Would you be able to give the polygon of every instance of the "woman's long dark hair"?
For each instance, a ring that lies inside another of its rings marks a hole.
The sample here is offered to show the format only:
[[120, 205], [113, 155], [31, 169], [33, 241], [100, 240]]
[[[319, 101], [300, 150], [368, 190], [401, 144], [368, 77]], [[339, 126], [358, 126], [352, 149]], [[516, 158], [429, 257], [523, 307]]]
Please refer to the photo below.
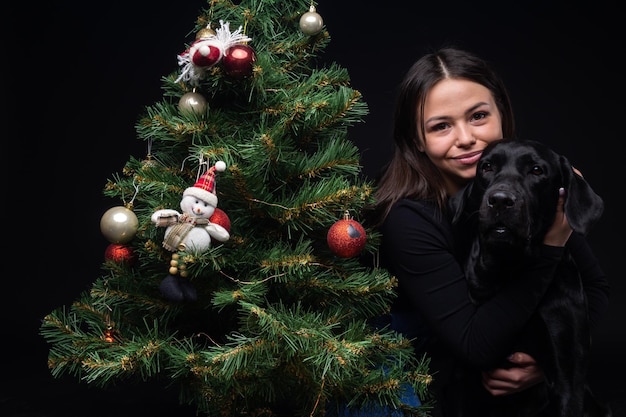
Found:
[[485, 86], [492, 94], [501, 115], [503, 137], [514, 137], [514, 120], [509, 95], [501, 79], [491, 68], [486, 61], [469, 52], [451, 47], [447, 47], [423, 56], [412, 65], [399, 86], [396, 100], [393, 129], [394, 151], [392, 158], [376, 182], [375, 203], [367, 215], [368, 222], [376, 226], [382, 223], [395, 203], [402, 198], [408, 198], [434, 201], [442, 211], [446, 206], [447, 196], [441, 174], [425, 153], [419, 150], [424, 148], [424, 134], [423, 109], [426, 95], [437, 82], [447, 78], [469, 80]]

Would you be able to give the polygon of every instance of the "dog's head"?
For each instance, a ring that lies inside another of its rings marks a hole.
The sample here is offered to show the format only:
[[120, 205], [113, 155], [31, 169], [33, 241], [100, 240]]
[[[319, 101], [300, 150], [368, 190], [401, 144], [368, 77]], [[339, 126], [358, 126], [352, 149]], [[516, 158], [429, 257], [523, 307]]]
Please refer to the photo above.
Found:
[[469, 221], [478, 233], [482, 245], [501, 251], [509, 251], [518, 248], [525, 248], [541, 242], [546, 232], [554, 221], [559, 188], [563, 187], [566, 193], [564, 210], [569, 223], [574, 230], [586, 234], [594, 223], [601, 217], [603, 210], [603, 201], [592, 189], [585, 179], [575, 173], [567, 158], [559, 154], [540, 142], [505, 139], [490, 144], [484, 151], [477, 166], [476, 177], [462, 192], [451, 198], [450, 203], [453, 214], [453, 224], [463, 221]]
[[465, 263], [465, 273], [472, 301], [478, 304], [487, 299], [508, 279], [514, 278], [520, 264], [543, 240], [545, 234], [554, 221], [560, 187], [566, 190], [564, 210], [570, 225], [574, 230], [586, 234], [603, 213], [603, 201], [582, 177], [576, 174], [568, 160], [539, 142], [504, 139], [489, 145], [484, 151], [478, 163], [475, 179], [449, 201], [452, 214], [452, 224], [457, 242], [460, 261]]

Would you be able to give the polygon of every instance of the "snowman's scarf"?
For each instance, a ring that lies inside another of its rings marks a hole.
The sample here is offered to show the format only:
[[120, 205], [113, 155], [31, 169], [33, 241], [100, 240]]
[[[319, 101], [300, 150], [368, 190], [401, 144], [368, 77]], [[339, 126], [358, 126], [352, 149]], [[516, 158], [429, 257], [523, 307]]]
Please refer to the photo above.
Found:
[[203, 226], [210, 223], [208, 219], [191, 216], [185, 213], [181, 215], [181, 216], [176, 224], [172, 225], [170, 229], [164, 238], [163, 243], [163, 247], [169, 251], [174, 252], [185, 249], [184, 247], [180, 247], [181, 243], [188, 233], [196, 226]]

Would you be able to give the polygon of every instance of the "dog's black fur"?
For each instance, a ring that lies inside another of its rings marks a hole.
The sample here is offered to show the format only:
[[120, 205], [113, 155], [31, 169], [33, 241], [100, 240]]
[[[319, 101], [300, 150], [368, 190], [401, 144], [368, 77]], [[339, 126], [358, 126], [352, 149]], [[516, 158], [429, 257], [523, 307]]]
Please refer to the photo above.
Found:
[[[566, 194], [564, 210], [571, 228], [584, 234], [600, 219], [603, 211], [603, 201], [582, 177], [576, 174], [568, 160], [540, 142], [505, 139], [490, 144], [484, 151], [478, 164], [475, 179], [460, 193], [450, 199], [450, 207], [453, 215], [452, 222], [457, 237], [469, 251], [463, 256], [466, 261], [466, 273], [472, 301], [478, 304], [491, 297], [504, 284], [503, 279], [515, 279], [526, 256], [541, 245], [543, 238], [555, 217], [559, 188], [565, 188]], [[492, 397], [481, 387], [479, 371], [473, 375], [463, 374], [464, 382], [454, 389], [464, 390], [455, 394], [461, 401], [455, 407], [454, 416], [543, 417], [606, 417], [611, 415], [610, 410], [597, 401], [589, 389], [586, 381], [590, 350], [590, 334], [586, 299], [578, 272], [572, 260], [566, 257], [533, 318], [528, 326], [519, 348], [535, 357], [545, 374], [545, 382], [521, 393], [503, 397]]]

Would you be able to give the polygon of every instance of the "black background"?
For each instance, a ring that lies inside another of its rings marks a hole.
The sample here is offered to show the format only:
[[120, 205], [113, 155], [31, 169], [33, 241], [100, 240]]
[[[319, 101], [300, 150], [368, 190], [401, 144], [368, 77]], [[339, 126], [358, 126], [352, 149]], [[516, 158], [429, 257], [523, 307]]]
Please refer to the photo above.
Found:
[[[177, 69], [176, 56], [192, 38], [196, 16], [205, 5], [202, 0], [164, 3], [140, 0], [131, 2], [21, 4], [16, 27], [8, 37], [9, 51], [5, 51], [6, 133], [2, 155], [5, 178], [5, 197], [12, 208], [5, 223], [28, 224], [27, 232], [11, 231], [5, 240], [4, 341], [5, 381], [0, 406], [8, 408], [7, 415], [77, 415], [88, 406], [90, 416], [163, 415], [191, 413], [191, 409], [176, 406], [175, 392], [133, 383], [101, 391], [70, 379], [52, 380], [46, 367], [47, 348], [37, 333], [41, 318], [57, 306], [70, 303], [97, 278], [107, 243], [98, 226], [105, 209], [121, 204], [101, 197], [104, 183], [123, 167], [129, 156], [144, 157], [146, 144], [136, 138], [134, 126], [144, 107], [162, 99], [160, 78]], [[615, 405], [616, 416], [624, 415], [626, 340], [623, 319], [626, 315], [626, 284], [620, 267], [624, 254], [622, 212], [625, 108], [622, 23], [617, 8], [604, 1], [584, 4], [480, 2], [387, 2], [370, 5], [354, 0], [321, 0], [316, 7], [333, 39], [325, 55], [350, 71], [352, 86], [361, 92], [371, 111], [364, 122], [351, 129], [349, 135], [362, 151], [364, 172], [372, 176], [389, 157], [391, 117], [395, 88], [412, 62], [424, 53], [445, 44], [454, 44], [477, 52], [492, 63], [510, 88], [520, 136], [542, 140], [570, 158], [606, 202], [605, 216], [588, 236], [613, 286], [610, 313], [595, 335], [592, 374], [598, 393]]]

